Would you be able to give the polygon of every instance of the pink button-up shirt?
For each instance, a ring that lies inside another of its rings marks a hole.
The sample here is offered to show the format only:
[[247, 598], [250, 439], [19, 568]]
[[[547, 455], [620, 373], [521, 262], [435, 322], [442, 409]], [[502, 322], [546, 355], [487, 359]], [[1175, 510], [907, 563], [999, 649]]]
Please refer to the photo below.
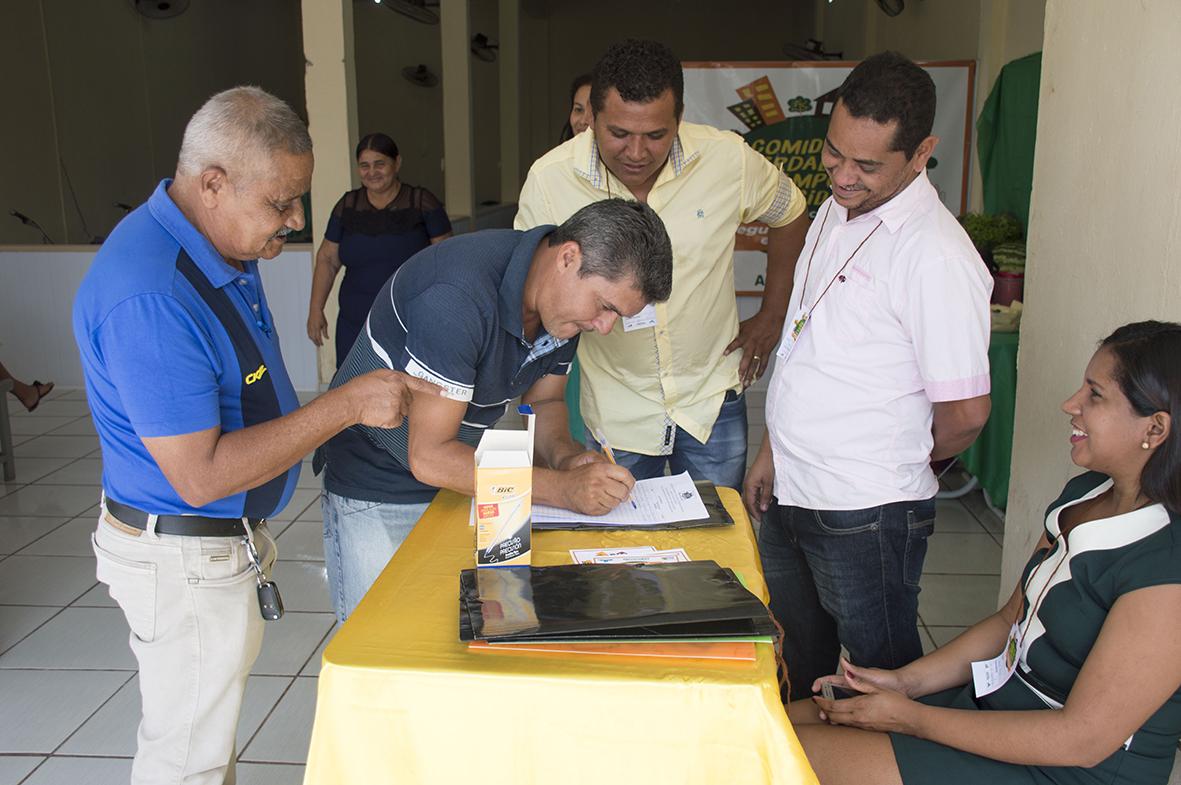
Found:
[[774, 491], [781, 504], [817, 509], [859, 509], [934, 496], [939, 486], [928, 464], [933, 444], [933, 403], [976, 397], [990, 392], [989, 362], [991, 276], [961, 226], [942, 204], [924, 172], [897, 196], [869, 213], [853, 218], [830, 197], [818, 210], [797, 265], [784, 336], [802, 311], [810, 317], [789, 352], [784, 337], [768, 392], [767, 417], [775, 470]]

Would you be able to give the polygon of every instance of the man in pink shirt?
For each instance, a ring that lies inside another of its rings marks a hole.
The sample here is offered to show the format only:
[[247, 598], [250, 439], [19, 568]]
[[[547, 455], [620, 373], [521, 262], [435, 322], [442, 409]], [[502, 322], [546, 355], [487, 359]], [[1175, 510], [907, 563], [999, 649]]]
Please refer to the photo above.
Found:
[[767, 401], [768, 434], [743, 486], [750, 513], [762, 518], [759, 545], [774, 612], [786, 631], [785, 652], [794, 699], [809, 696], [814, 678], [834, 672], [842, 644], [857, 665], [895, 669], [923, 655], [917, 627], [918, 586], [929, 534], [933, 531], [937, 482], [929, 462], [958, 454], [974, 441], [990, 413], [988, 364], [990, 275], [965, 233], [940, 200], [924, 171], [939, 139], [930, 135], [935, 111], [935, 86], [926, 72], [899, 54], [886, 52], [865, 60], [845, 79], [832, 115], [822, 157], [834, 194], [820, 207], [801, 252]]

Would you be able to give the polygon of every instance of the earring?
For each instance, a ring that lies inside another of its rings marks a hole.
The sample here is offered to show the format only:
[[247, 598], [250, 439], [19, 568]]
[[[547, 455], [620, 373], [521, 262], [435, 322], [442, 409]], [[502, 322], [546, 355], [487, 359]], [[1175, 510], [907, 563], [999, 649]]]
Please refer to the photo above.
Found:
[[1150, 444], [1147, 440], [1143, 440], [1141, 444], [1141, 448], [1146, 450], [1150, 448]]

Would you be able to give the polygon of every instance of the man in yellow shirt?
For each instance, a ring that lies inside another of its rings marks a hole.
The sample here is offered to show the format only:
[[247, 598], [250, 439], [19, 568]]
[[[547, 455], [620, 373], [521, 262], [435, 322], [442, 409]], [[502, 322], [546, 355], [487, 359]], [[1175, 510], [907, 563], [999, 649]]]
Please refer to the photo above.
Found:
[[[639, 479], [662, 475], [666, 467], [729, 487], [741, 487], [746, 462], [747, 430], [744, 389], [764, 373], [781, 334], [796, 261], [808, 226], [804, 196], [790, 179], [732, 132], [681, 121], [683, 110], [683, 73], [678, 59], [667, 47], [654, 41], [628, 40], [612, 46], [592, 72], [593, 126], [534, 162], [521, 193], [514, 228], [525, 229], [544, 224], [558, 224], [586, 204], [613, 196], [636, 199], [651, 206], [664, 221], [674, 249], [673, 287], [670, 299], [621, 322], [607, 335], [585, 336], [577, 352], [582, 369], [582, 412], [589, 434], [598, 429], [615, 450], [615, 457]], [[733, 274], [734, 239], [739, 224], [760, 221], [770, 226], [765, 294], [760, 312], [739, 324]]]

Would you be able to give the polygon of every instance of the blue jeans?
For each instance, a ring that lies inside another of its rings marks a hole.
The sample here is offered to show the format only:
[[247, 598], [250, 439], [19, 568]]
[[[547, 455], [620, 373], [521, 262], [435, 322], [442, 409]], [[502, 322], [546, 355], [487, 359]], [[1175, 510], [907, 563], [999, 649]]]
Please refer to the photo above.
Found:
[[809, 697], [814, 679], [836, 672], [842, 643], [854, 664], [893, 669], [923, 656], [917, 622], [919, 583], [929, 535], [934, 531], [935, 499], [893, 503], [870, 509], [834, 511], [783, 506], [773, 499], [760, 528], [758, 542], [765, 577], [771, 596], [770, 608], [785, 631], [784, 652], [793, 700]]
[[327, 575], [334, 609], [339, 621], [344, 622], [380, 574], [430, 504], [397, 504], [362, 501], [326, 492], [322, 496], [324, 550]]
[[[728, 390], [708, 441], [703, 444], [681, 428], [676, 428], [673, 451], [670, 455], [653, 456], [613, 449], [617, 462], [628, 469], [637, 480], [664, 476], [666, 463], [673, 475], [688, 471], [693, 480], [707, 480], [718, 486], [741, 489], [746, 469], [747, 445], [747, 416], [745, 396]], [[597, 444], [591, 431], [586, 429], [586, 444], [593, 449]]]

